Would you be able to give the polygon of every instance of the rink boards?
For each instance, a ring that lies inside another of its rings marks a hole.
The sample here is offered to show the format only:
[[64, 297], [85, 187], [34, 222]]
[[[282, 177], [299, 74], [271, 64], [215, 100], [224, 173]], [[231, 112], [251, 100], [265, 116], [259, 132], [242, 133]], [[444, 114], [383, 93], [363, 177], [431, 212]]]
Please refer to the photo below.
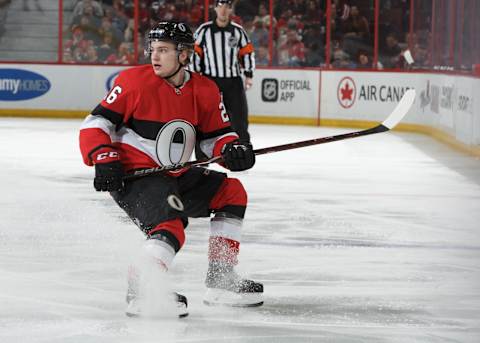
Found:
[[[417, 89], [417, 100], [398, 129], [427, 133], [477, 154], [480, 143], [480, 78], [450, 74], [414, 72], [331, 71], [296, 69], [258, 69], [255, 74], [253, 86], [247, 93], [251, 123], [272, 123], [368, 127], [374, 122], [382, 121], [390, 112], [406, 90], [412, 88]], [[125, 67], [109, 66], [0, 64], [0, 116], [63, 117], [81, 118], [86, 115], [107, 93], [117, 75]]]

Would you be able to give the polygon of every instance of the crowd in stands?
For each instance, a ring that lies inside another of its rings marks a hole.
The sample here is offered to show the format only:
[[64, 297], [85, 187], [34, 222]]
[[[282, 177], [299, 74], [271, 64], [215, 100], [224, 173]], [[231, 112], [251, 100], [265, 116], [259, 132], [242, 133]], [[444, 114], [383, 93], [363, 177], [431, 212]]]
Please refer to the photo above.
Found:
[[[271, 58], [274, 65], [300, 67], [311, 66], [324, 66], [326, 57], [325, 47], [327, 28], [326, 0], [275, 0], [272, 19], [270, 16], [267, 1], [236, 0], [235, 12], [241, 22], [247, 29], [256, 49], [258, 65], [267, 65]], [[374, 30], [373, 11], [370, 7], [372, 2], [359, 0], [331, 0], [330, 27], [331, 31], [330, 58], [331, 65], [338, 68], [373, 68]], [[407, 0], [389, 0], [382, 3], [386, 10], [396, 8], [401, 15], [398, 21], [401, 25], [394, 25], [384, 18], [381, 23], [378, 67], [383, 68], [405, 68], [403, 53], [407, 48], [407, 41], [409, 8]], [[428, 31], [418, 31], [413, 40], [413, 54], [419, 57], [415, 59], [418, 66], [424, 66], [428, 61]], [[268, 45], [270, 22], [272, 22], [273, 54], [270, 58]]]
[[[204, 21], [204, 0], [140, 0], [138, 38], [134, 40], [134, 0], [77, 0], [73, 8], [72, 17], [64, 47], [64, 62], [81, 63], [128, 64], [147, 62], [143, 59], [144, 35], [147, 29], [157, 22], [163, 20], [179, 20], [188, 22], [194, 30]], [[273, 16], [270, 17], [269, 2], [264, 0], [235, 0], [234, 5], [234, 13], [233, 20], [244, 26], [252, 40], [256, 53], [256, 65], [272, 65], [301, 67], [310, 66], [316, 67], [325, 65], [326, 19], [326, 0], [274, 0]], [[330, 56], [332, 66], [339, 68], [373, 68], [373, 15], [368, 1], [356, 0], [331, 0], [331, 33]], [[401, 27], [391, 25], [386, 21], [382, 22], [379, 52], [379, 67], [388, 68], [402, 68], [405, 63], [402, 55], [407, 46], [408, 20], [400, 19]], [[428, 62], [428, 32], [418, 32], [412, 39], [415, 59], [419, 65]], [[402, 9], [404, 17], [409, 14], [406, 0], [389, 0], [387, 6], [396, 6]], [[273, 52], [271, 57], [269, 44], [270, 24], [272, 24]], [[214, 1], [210, 1], [210, 18], [214, 18], [213, 5]], [[138, 42], [137, 50], [134, 47], [134, 41]]]
[[89, 63], [120, 64], [131, 64], [135, 63], [134, 53], [133, 24], [133, 0], [104, 0], [100, 2], [95, 0], [78, 0], [73, 9], [71, 22], [64, 42], [63, 61], [67, 63]]
[[[163, 20], [180, 20], [190, 23], [194, 28], [202, 23], [204, 14], [203, 1], [185, 0], [143, 0], [139, 2], [140, 7], [138, 13], [139, 19], [138, 36], [135, 40], [134, 0], [78, 0], [74, 5], [71, 22], [64, 45], [63, 61], [69, 63], [132, 64], [137, 62], [141, 63], [146, 62], [143, 55], [144, 47], [144, 36], [146, 31], [157, 22]], [[134, 42], [139, 42], [135, 50]]]

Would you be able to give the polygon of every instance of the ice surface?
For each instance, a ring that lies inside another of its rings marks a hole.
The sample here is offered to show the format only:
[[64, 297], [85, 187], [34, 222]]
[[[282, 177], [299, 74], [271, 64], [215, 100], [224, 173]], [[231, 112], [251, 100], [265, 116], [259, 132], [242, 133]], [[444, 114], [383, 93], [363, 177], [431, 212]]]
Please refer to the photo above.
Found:
[[[107, 194], [94, 192], [92, 184], [93, 170], [82, 164], [77, 146], [79, 121], [75, 120], [4, 119], [0, 120], [0, 171], [2, 196], [0, 200], [0, 343], [209, 342], [480, 342], [480, 161], [451, 150], [427, 137], [393, 132], [312, 147], [260, 156], [254, 169], [237, 175], [249, 191], [249, 206], [244, 228], [240, 271], [265, 284], [265, 306], [251, 309], [210, 308], [202, 305], [203, 283], [207, 262], [208, 219], [193, 220], [188, 228], [186, 245], [177, 257], [171, 273], [172, 283], [189, 298], [190, 317], [183, 319], [134, 319], [124, 316], [127, 267], [143, 242], [141, 233], [116, 206]], [[342, 133], [349, 130], [307, 127], [251, 126], [251, 133], [256, 148]]]

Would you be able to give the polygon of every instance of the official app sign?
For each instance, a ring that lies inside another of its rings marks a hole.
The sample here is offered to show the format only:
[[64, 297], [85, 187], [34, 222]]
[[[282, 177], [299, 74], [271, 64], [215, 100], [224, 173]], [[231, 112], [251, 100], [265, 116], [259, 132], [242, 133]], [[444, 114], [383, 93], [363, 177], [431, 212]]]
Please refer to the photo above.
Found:
[[262, 80], [262, 100], [266, 102], [292, 102], [295, 98], [296, 94], [300, 92], [311, 91], [310, 80], [286, 79], [279, 79], [267, 78]]
[[32, 99], [42, 96], [50, 90], [51, 84], [49, 80], [40, 74], [26, 70], [18, 69], [6, 69], [0, 68], [0, 101], [16, 101]]
[[297, 69], [287, 70], [275, 69], [273, 70], [260, 68], [256, 70], [252, 88], [246, 91], [249, 108], [249, 112], [256, 116], [273, 116], [293, 118], [312, 119], [318, 118], [320, 71], [316, 70], [303, 70]]

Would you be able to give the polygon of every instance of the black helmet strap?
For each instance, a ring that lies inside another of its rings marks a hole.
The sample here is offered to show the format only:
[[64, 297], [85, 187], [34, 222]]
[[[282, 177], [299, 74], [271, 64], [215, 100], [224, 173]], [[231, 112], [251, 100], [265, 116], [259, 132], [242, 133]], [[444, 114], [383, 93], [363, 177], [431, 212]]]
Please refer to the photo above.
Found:
[[178, 68], [177, 67], [176, 71], [169, 75], [162, 78], [169, 80], [167, 79], [169, 79], [175, 76], [183, 67], [183, 66], [180, 62], [179, 58], [179, 54], [177, 54]]
[[183, 65], [180, 61], [180, 54], [182, 50], [177, 50], [176, 56], [177, 54], [178, 69], [177, 67], [176, 71], [169, 75], [162, 78], [169, 80], [167, 79], [169, 79], [175, 76], [185, 65]]

